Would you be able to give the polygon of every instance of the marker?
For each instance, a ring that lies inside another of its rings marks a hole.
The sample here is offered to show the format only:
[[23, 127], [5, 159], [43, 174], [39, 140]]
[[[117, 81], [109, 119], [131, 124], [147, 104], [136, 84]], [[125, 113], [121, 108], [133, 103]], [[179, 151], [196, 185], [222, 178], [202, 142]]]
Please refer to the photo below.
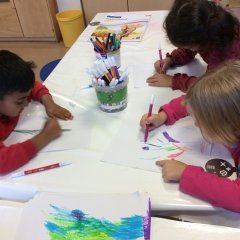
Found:
[[161, 44], [159, 44], [159, 52], [160, 66], [160, 70], [162, 70], [163, 66], [163, 60], [162, 55]]
[[91, 88], [94, 86], [91, 84], [87, 84], [89, 85], [84, 85], [80, 87], [81, 90]]
[[[152, 114], [153, 105], [154, 101], [154, 95], [152, 95], [151, 98], [151, 102], [150, 103], [147, 117], [150, 117]], [[149, 132], [150, 124], [147, 124], [145, 130], [144, 137], [144, 141], [146, 144], [148, 136]]]
[[23, 176], [44, 171], [56, 168], [66, 166], [71, 164], [73, 163], [67, 162], [59, 162], [61, 163], [56, 163], [54, 164], [41, 167], [33, 169], [23, 171], [19, 172], [18, 172], [11, 174], [11, 178], [14, 178]]
[[[14, 129], [13, 132], [21, 133], [25, 134], [29, 134], [33, 135], [37, 133], [42, 131], [42, 129], [31, 129], [33, 130], [29, 129]], [[72, 130], [70, 129], [62, 129], [61, 128], [62, 132], [67, 132]]]
[[107, 18], [122, 18], [122, 16], [110, 15], [108, 15]]

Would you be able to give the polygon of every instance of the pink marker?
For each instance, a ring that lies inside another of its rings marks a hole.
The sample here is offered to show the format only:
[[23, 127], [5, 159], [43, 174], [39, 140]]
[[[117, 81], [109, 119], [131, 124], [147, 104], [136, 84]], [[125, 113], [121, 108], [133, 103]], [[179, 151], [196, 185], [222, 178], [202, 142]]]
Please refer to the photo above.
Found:
[[18, 172], [11, 174], [11, 178], [19, 177], [35, 173], [52, 169], [65, 166], [69, 165], [72, 163], [63, 162], [59, 162], [61, 163], [56, 163], [54, 164], [41, 167], [33, 169], [23, 171], [19, 172]]
[[162, 70], [163, 66], [163, 60], [162, 55], [161, 44], [159, 44], [159, 52], [160, 66], [160, 70]]
[[[153, 105], [154, 101], [154, 95], [152, 95], [151, 100], [149, 107], [148, 113], [147, 117], [150, 117], [152, 114]], [[150, 124], [147, 124], [145, 130], [144, 137], [144, 141], [146, 144], [148, 136], [149, 132]]]

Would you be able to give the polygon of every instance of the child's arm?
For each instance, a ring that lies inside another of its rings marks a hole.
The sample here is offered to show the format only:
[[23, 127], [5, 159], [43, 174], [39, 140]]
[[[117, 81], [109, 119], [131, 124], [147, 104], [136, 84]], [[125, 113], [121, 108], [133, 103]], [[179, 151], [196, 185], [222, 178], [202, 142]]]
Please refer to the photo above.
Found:
[[9, 146], [5, 146], [1, 141], [0, 144], [0, 174], [6, 174], [15, 170], [24, 165], [32, 159], [37, 153], [40, 150], [45, 146], [51, 141], [56, 138], [60, 136], [61, 132], [61, 129], [56, 119], [48, 119], [45, 124], [45, 125], [40, 133], [33, 137], [33, 138], [28, 140], [21, 143], [13, 144]]
[[173, 90], [178, 90], [178, 89], [184, 92], [186, 92], [195, 81], [196, 81], [197, 77], [193, 76], [189, 76], [186, 74], [182, 74], [178, 73], [173, 76], [168, 75], [163, 73], [156, 73], [148, 78], [147, 78], [146, 82], [147, 82], [149, 86], [164, 87], [172, 87]]
[[140, 125], [144, 130], [146, 127], [146, 125], [150, 125], [150, 130], [154, 130], [153, 129], [158, 127], [165, 123], [165, 122], [167, 119], [167, 114], [163, 111], [162, 111], [157, 114], [153, 114], [149, 117], [148, 118], [148, 113], [144, 114], [141, 119], [140, 121]]
[[147, 113], [142, 116], [140, 122], [140, 126], [145, 129], [147, 124], [151, 126], [150, 130], [151, 130], [160, 126], [164, 124], [168, 125], [172, 125], [173, 124], [179, 119], [186, 117], [188, 114], [185, 107], [182, 103], [184, 99], [184, 94], [183, 96], [176, 98], [172, 100], [167, 104], [164, 105], [160, 107], [158, 114], [153, 114], [149, 117], [147, 117], [148, 115]]
[[[171, 54], [167, 54], [167, 58], [171, 58], [171, 65], [174, 66], [180, 66], [185, 65], [192, 61], [195, 57], [197, 53], [196, 51], [192, 51], [187, 49], [179, 48], [172, 51]], [[179, 74], [175, 74], [172, 78], [172, 85], [171, 85], [173, 90], [177, 90], [178, 89], [184, 92], [186, 92], [192, 84], [196, 79], [196, 77], [194, 76], [188, 76], [187, 74], [183, 74], [177, 73]]]
[[162, 160], [156, 161], [156, 165], [162, 167], [162, 178], [163, 178], [165, 182], [173, 181], [175, 182], [179, 182], [180, 179], [184, 170], [187, 166], [185, 163], [178, 161], [177, 161], [173, 159], [169, 159], [165, 160]]
[[197, 52], [185, 49], [179, 48], [174, 50], [171, 54], [172, 55], [168, 54], [164, 60], [163, 67], [161, 70], [159, 60], [154, 63], [154, 66], [157, 73], [160, 73], [152, 76], [147, 79], [147, 81], [151, 87], [152, 86], [167, 87], [172, 87], [173, 91], [178, 89], [184, 92], [186, 92], [188, 89], [196, 79], [196, 77], [194, 76], [189, 76], [186, 74], [182, 74], [178, 73], [173, 76], [166, 75], [162, 75], [168, 70], [169, 66], [180, 66], [184, 65], [188, 63], [194, 59]]
[[149, 86], [166, 87], [172, 87], [172, 81], [173, 77], [172, 76], [161, 73], [157, 73], [153, 75], [148, 78], [147, 78], [146, 82], [147, 82]]
[[43, 128], [40, 133], [33, 137], [31, 140], [38, 151], [40, 150], [50, 142], [61, 135], [61, 129], [56, 119], [54, 118], [49, 118], [45, 123], [44, 127]]
[[2, 141], [1, 143], [0, 141], [0, 174], [6, 174], [15, 170], [24, 165], [28, 162], [37, 154], [37, 150], [32, 141], [28, 140], [21, 143], [13, 144], [9, 146], [5, 146]]
[[170, 58], [170, 55], [168, 56], [163, 60], [163, 65], [161, 69], [160, 66], [160, 60], [157, 60], [154, 64], [155, 71], [158, 73], [166, 73], [167, 69], [174, 64], [173, 63], [171, 56]]
[[186, 49], [181, 48], [177, 48], [170, 53], [172, 54], [167, 53], [166, 56], [166, 57], [163, 62], [163, 69], [160, 69], [160, 64], [158, 59], [154, 64], [155, 69], [157, 73], [163, 73], [167, 71], [167, 70], [170, 66], [174, 67], [186, 65], [194, 59], [197, 52]]
[[33, 89], [31, 93], [31, 94], [30, 98], [36, 101], [40, 101], [45, 107], [47, 113], [49, 117], [54, 117], [66, 120], [71, 119], [73, 119], [71, 112], [64, 108], [54, 103], [54, 102], [47, 88], [41, 83], [36, 81]]
[[172, 54], [167, 53], [166, 56], [166, 57], [171, 58], [171, 65], [175, 67], [178, 66], [182, 66], [187, 64], [192, 61], [195, 57], [197, 53], [198, 52], [187, 49], [181, 48], [177, 48], [170, 53]]
[[196, 166], [187, 165], [181, 162], [174, 160], [164, 160], [162, 161], [157, 161], [156, 164], [162, 167], [162, 176], [165, 181], [172, 181], [176, 182], [180, 181], [180, 190], [185, 193], [203, 200], [206, 201], [215, 206], [220, 207], [236, 212], [240, 212], [240, 206], [239, 202], [240, 196], [240, 177], [234, 181], [227, 178], [219, 177], [217, 175], [205, 172], [203, 168]]
[[188, 92], [187, 91], [191, 86], [197, 79], [197, 77], [193, 76], [189, 76], [186, 74], [176, 73], [178, 74], [175, 74], [172, 78], [172, 85], [171, 85], [173, 90], [180, 90], [184, 92]]
[[179, 97], [172, 100], [168, 103], [160, 107], [159, 112], [162, 111], [164, 111], [165, 112], [167, 116], [167, 120], [165, 122], [166, 125], [171, 125], [175, 123], [178, 120], [187, 116], [188, 114], [188, 113], [185, 106], [183, 104], [184, 98], [185, 96], [183, 95]]
[[66, 120], [73, 119], [73, 114], [72, 116], [71, 112], [64, 108], [56, 104], [53, 100], [51, 96], [52, 95], [46, 94], [42, 96], [41, 99], [42, 104], [44, 105], [48, 116], [51, 118], [55, 117], [61, 119]]

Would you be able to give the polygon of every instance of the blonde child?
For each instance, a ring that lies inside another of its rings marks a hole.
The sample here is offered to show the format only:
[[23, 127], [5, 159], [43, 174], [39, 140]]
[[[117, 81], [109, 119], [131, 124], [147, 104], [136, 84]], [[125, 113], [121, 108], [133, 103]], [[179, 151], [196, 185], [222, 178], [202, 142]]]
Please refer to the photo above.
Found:
[[[240, 61], [230, 61], [211, 71], [202, 77], [191, 87], [187, 93], [184, 101], [189, 115], [193, 118], [195, 125], [199, 127], [204, 138], [211, 143], [217, 143], [225, 145], [231, 153], [236, 165], [236, 168], [239, 169], [240, 163], [240, 76]], [[236, 212], [240, 212], [240, 177], [233, 181], [226, 178], [222, 178], [210, 173], [205, 172], [201, 167], [188, 165], [184, 164], [183, 162], [172, 159], [173, 160], [160, 160], [155, 163], [162, 168], [162, 176], [165, 182], [173, 181], [180, 183], [178, 188], [183, 192], [206, 201], [215, 206], [224, 208]], [[151, 124], [153, 128], [161, 125], [170, 123], [169, 117], [164, 109], [168, 108], [175, 113], [176, 120], [185, 116], [186, 114], [180, 111], [178, 107], [179, 101], [175, 99], [168, 104], [160, 108], [160, 112], [149, 117], [145, 114], [140, 121], [140, 125], [145, 128], [147, 124]]]

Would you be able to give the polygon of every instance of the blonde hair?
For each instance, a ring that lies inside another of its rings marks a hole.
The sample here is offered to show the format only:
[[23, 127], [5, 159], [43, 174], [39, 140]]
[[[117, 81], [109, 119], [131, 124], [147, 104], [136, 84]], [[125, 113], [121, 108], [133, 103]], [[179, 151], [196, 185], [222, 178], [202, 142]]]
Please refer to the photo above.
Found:
[[224, 63], [214, 70], [207, 73], [199, 79], [199, 81], [190, 88], [185, 99], [185, 104], [189, 104], [192, 110], [200, 129], [204, 129], [208, 136], [213, 139], [221, 139], [223, 143], [232, 144], [240, 142], [240, 63], [239, 59], [234, 61], [229, 61]]

